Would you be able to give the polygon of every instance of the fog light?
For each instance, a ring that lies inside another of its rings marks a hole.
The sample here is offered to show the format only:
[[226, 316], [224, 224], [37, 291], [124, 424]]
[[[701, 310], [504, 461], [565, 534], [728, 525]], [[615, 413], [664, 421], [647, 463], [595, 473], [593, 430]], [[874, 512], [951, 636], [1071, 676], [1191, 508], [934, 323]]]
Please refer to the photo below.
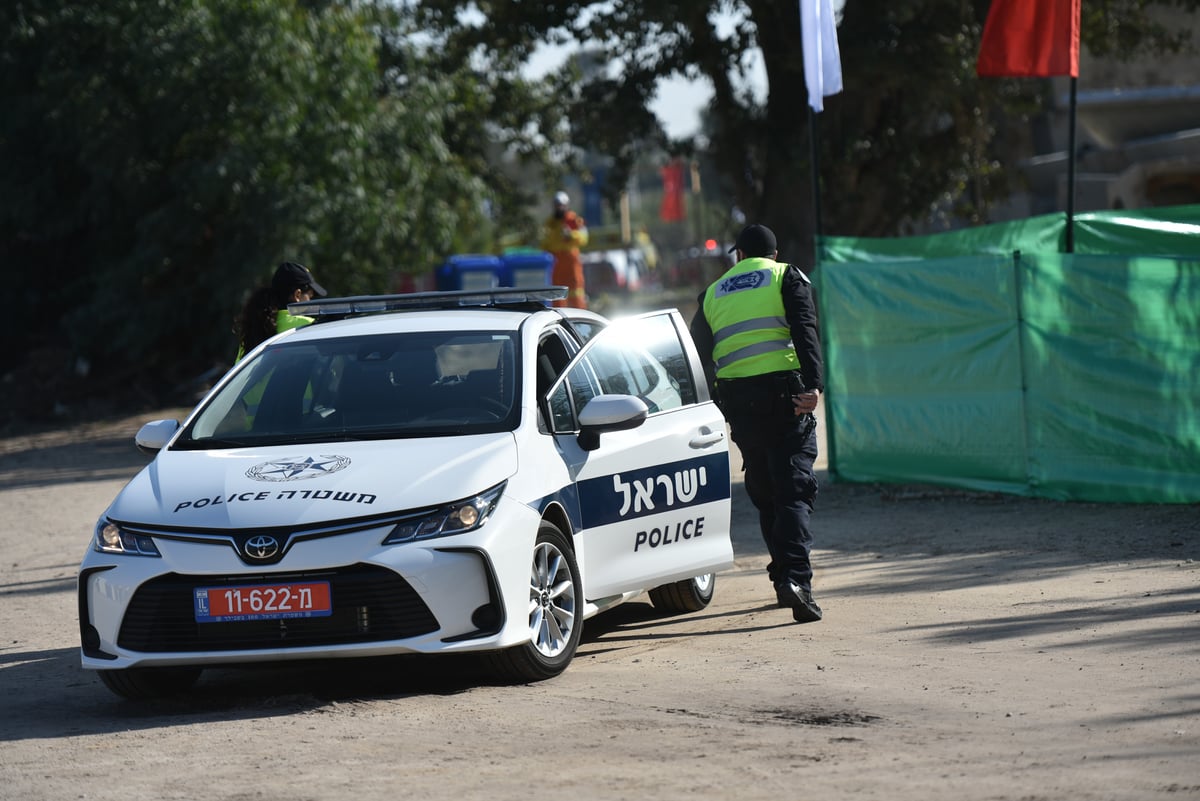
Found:
[[494, 604], [489, 603], [479, 607], [472, 613], [471, 620], [473, 625], [480, 631], [489, 632], [499, 629], [500, 618], [499, 611]]
[[81, 627], [81, 639], [83, 648], [89, 650], [95, 650], [99, 649], [101, 643], [101, 639], [97, 629], [93, 626], [89, 624]]

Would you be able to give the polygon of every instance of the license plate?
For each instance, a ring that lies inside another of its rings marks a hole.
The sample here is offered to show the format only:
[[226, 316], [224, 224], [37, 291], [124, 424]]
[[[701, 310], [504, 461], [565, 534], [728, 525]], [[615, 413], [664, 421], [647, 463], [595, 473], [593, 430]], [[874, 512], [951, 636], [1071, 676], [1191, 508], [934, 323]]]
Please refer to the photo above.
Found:
[[305, 582], [235, 586], [205, 587], [194, 589], [194, 604], [195, 620], [200, 623], [215, 622], [232, 622], [252, 620], [305, 618], [329, 616], [332, 612], [329, 582]]

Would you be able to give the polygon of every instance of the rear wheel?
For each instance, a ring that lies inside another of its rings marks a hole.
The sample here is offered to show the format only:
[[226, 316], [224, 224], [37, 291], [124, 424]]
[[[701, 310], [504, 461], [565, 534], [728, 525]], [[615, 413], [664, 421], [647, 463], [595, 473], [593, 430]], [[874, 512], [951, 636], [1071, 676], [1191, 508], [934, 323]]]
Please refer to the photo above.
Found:
[[558, 527], [547, 521], [542, 521], [532, 555], [528, 607], [528, 642], [490, 655], [492, 667], [505, 678], [522, 682], [540, 681], [559, 675], [573, 659], [581, 637], [583, 600], [581, 579], [574, 555], [565, 536]]
[[130, 700], [147, 700], [177, 695], [187, 691], [195, 684], [201, 673], [201, 668], [183, 667], [153, 667], [151, 668], [130, 668], [118, 670], [98, 670], [99, 675], [103, 683], [114, 693]]
[[716, 575], [711, 573], [650, 589], [648, 594], [654, 607], [666, 612], [681, 613], [698, 611], [707, 607], [714, 595]]

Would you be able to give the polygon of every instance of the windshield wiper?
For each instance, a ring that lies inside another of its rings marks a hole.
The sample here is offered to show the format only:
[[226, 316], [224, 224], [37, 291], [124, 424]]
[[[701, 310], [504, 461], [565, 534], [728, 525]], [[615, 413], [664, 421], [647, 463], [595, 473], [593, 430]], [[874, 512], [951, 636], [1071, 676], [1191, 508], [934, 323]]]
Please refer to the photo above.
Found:
[[215, 438], [181, 440], [174, 445], [173, 450], [212, 450], [248, 447], [265, 447], [351, 441], [369, 441], [454, 436], [462, 436], [468, 433], [466, 426], [375, 429], [371, 430], [344, 430], [273, 435], [260, 435], [249, 439]]
[[175, 443], [172, 450], [200, 450], [248, 447], [261, 443], [257, 442], [224, 438], [208, 438], [204, 439], [191, 439], [181, 440]]

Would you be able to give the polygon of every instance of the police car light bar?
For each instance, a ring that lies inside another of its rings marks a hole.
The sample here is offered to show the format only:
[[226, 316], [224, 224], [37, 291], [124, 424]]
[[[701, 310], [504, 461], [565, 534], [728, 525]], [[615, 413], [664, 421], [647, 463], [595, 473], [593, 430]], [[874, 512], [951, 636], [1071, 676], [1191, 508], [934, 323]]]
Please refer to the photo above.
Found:
[[566, 297], [567, 287], [552, 286], [541, 288], [495, 288], [484, 290], [463, 290], [384, 295], [370, 295], [317, 299], [305, 302], [289, 304], [288, 311], [295, 315], [317, 317], [413, 310], [429, 310], [471, 307], [489, 307], [538, 303], [543, 304]]

